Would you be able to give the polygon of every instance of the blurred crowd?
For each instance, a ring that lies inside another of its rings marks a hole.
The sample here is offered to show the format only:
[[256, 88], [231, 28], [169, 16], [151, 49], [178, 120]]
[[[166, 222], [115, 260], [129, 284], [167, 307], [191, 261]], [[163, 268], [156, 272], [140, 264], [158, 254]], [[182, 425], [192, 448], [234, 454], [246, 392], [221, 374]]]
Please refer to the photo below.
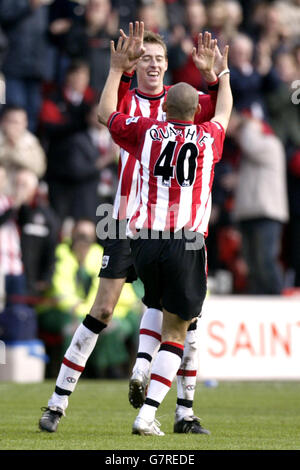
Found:
[[[167, 45], [169, 65], [165, 85], [185, 81], [205, 92], [208, 87], [193, 64], [191, 53], [199, 32], [208, 30], [217, 38], [220, 51], [228, 43], [234, 109], [225, 142], [223, 158], [216, 168], [212, 213], [207, 242], [209, 288], [211, 293], [222, 294], [287, 295], [300, 289], [300, 0], [212, 0], [0, 0], [0, 307], [2, 324], [8, 325], [12, 318], [17, 323], [34, 311], [37, 319], [32, 327], [45, 342], [50, 355], [49, 376], [55, 376], [67, 341], [92, 304], [97, 286], [103, 246], [96, 236], [97, 208], [103, 202], [113, 203], [117, 179], [118, 148], [111, 139], [107, 129], [97, 122], [97, 105], [109, 68], [110, 40], [118, 37], [120, 27], [127, 31], [129, 21], [140, 20], [145, 22], [145, 28], [161, 34]], [[92, 373], [117, 374], [117, 367], [128, 363], [135, 345], [142, 306], [141, 299], [142, 286], [127, 284], [117, 307], [115, 319], [100, 346], [102, 350], [91, 362]]]

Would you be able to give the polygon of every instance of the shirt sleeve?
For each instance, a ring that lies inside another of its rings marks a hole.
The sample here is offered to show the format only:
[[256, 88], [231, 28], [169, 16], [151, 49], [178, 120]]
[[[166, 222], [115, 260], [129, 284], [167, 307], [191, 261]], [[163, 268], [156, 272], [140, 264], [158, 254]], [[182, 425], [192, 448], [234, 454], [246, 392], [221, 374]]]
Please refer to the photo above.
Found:
[[124, 72], [121, 78], [119, 87], [118, 92], [118, 103], [117, 108], [120, 112], [122, 102], [125, 97], [130, 89], [131, 83], [132, 83], [133, 73], [126, 73]]
[[219, 123], [216, 121], [209, 121], [211, 122], [206, 122], [201, 125], [201, 127], [203, 131], [208, 133], [212, 136], [214, 140], [213, 145], [214, 161], [217, 162], [221, 160], [222, 155], [225, 136], [225, 132], [223, 126]]
[[152, 124], [152, 120], [138, 116], [133, 117], [119, 112], [115, 112], [109, 117], [107, 125], [113, 139], [119, 146], [137, 158], [138, 158], [137, 151], [140, 146], [143, 143], [145, 134], [147, 130]]

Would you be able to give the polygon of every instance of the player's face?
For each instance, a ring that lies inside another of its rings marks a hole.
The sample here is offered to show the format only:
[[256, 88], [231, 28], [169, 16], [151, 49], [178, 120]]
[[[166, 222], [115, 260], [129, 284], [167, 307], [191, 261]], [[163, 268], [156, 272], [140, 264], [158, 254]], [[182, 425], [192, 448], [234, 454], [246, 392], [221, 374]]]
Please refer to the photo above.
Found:
[[163, 80], [166, 69], [167, 71], [168, 64], [163, 47], [159, 44], [153, 43], [145, 43], [144, 46], [146, 50], [142, 57], [140, 59], [136, 67], [138, 87], [140, 91], [149, 94], [156, 94], [161, 92], [163, 87]]

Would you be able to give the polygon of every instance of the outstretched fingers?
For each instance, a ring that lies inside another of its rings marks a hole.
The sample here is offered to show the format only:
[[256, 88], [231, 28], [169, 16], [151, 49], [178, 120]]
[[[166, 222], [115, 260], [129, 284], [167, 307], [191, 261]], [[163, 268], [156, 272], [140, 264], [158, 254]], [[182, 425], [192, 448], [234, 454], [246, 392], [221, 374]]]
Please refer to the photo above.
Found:
[[205, 48], [209, 48], [210, 50], [211, 46], [211, 33], [210, 33], [206, 31], [204, 34], [204, 46]]
[[199, 51], [204, 47], [203, 42], [203, 34], [201, 33], [199, 33], [198, 38], [198, 42], [197, 47], [198, 45], [198, 51]]
[[141, 39], [139, 40], [143, 41], [144, 33], [144, 22], [142, 22], [136, 21], [135, 24], [134, 32], [133, 36], [137, 39]]
[[129, 56], [131, 60], [138, 59], [145, 51], [143, 46], [144, 30], [144, 22], [135, 21], [134, 26], [132, 22], [129, 23], [129, 32], [127, 36], [123, 29], [120, 29], [120, 34], [121, 34], [120, 38], [124, 41], [123, 48], [121, 44], [119, 51], [129, 52]]
[[204, 51], [204, 49], [209, 49], [213, 51], [214, 51], [216, 46], [217, 46], [217, 39], [212, 39], [211, 35], [212, 34], [206, 31], [203, 35], [203, 33], [199, 33], [198, 36], [197, 49], [199, 53]]
[[142, 22], [136, 21], [134, 27], [132, 22], [129, 23], [129, 30], [128, 37], [126, 34], [123, 29], [121, 29], [119, 30], [121, 35], [124, 39], [129, 38], [127, 37], [138, 40], [143, 41], [144, 33], [144, 22]]
[[115, 52], [115, 45], [113, 40], [111, 40], [110, 43], [110, 52], [112, 56]]
[[124, 39], [128, 38], [129, 37], [133, 37], [133, 24], [131, 21], [129, 24], [129, 35], [127, 36], [123, 29], [120, 28], [119, 30], [121, 35], [123, 38]]
[[121, 35], [118, 39], [116, 47], [116, 52], [120, 52], [122, 50], [123, 42], [126, 38], [123, 38]]
[[132, 42], [132, 37], [128, 36], [124, 35], [126, 36], [121, 35], [118, 39], [116, 48], [116, 52], [122, 53], [126, 53], [128, 50], [128, 49]]

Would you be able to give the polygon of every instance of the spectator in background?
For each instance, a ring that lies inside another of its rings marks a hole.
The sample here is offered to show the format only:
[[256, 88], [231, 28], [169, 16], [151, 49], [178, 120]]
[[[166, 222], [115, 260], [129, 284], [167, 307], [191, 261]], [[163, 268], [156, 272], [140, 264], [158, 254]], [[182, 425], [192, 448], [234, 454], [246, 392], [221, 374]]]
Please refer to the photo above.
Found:
[[293, 99], [293, 93], [297, 94], [297, 90], [291, 87], [300, 79], [300, 64], [297, 64], [295, 55], [288, 49], [277, 54], [275, 61], [275, 66], [278, 74], [281, 80], [281, 84], [278, 90], [267, 95], [267, 99], [270, 121], [274, 130], [286, 149], [288, 186], [290, 220], [285, 232], [285, 243], [284, 247], [285, 261], [293, 270], [292, 285], [300, 288], [300, 221], [300, 150], [300, 110], [299, 105]]
[[194, 64], [191, 52], [193, 47], [197, 45], [198, 35], [203, 29], [206, 23], [206, 14], [204, 6], [200, 0], [187, 2], [184, 12], [184, 26], [181, 21], [174, 27], [169, 38], [168, 51], [168, 67], [171, 74], [171, 83], [186, 82], [198, 89], [202, 89], [205, 85], [199, 72]]
[[95, 96], [93, 91], [89, 86], [89, 67], [85, 62], [79, 61], [74, 61], [69, 65], [63, 86], [55, 90], [52, 94], [45, 98], [42, 107], [40, 117], [40, 133], [43, 144], [46, 150], [48, 164], [46, 177], [49, 185], [49, 197], [50, 203], [60, 218], [62, 223], [66, 217], [77, 215], [76, 208], [72, 207], [78, 205], [78, 199], [73, 201], [73, 195], [72, 158], [70, 151], [70, 143], [73, 136], [78, 132], [85, 131], [87, 126], [86, 117], [88, 111], [94, 102]]
[[69, 31], [66, 35], [64, 49], [71, 59], [81, 59], [86, 61], [90, 68], [90, 84], [93, 89], [101, 91], [104, 84], [106, 75], [109, 68], [110, 40], [114, 38], [117, 32], [118, 24], [118, 16], [117, 11], [112, 9], [110, 0], [88, 0], [86, 6], [84, 16], [74, 20]]
[[3, 62], [3, 71], [6, 81], [6, 103], [22, 107], [27, 110], [30, 131], [35, 133], [37, 125], [38, 115], [41, 103], [41, 92], [42, 80], [46, 77], [47, 69], [47, 43], [46, 36], [48, 24], [47, 14], [48, 10], [44, 0], [1, 0], [0, 5], [0, 22], [4, 32], [8, 40], [8, 49]]
[[[93, 105], [88, 115], [87, 120], [88, 129], [85, 134], [81, 133], [82, 143], [83, 145], [84, 138], [89, 139], [91, 147], [90, 146], [90, 151], [94, 150], [95, 154], [94, 153], [96, 172], [98, 178], [97, 191], [97, 205], [106, 202], [112, 203], [115, 195], [117, 183], [117, 166], [119, 155], [119, 147], [115, 144], [105, 126], [100, 124], [97, 116], [98, 110], [98, 103]], [[82, 152], [88, 154], [88, 144], [82, 146]], [[80, 146], [78, 141], [78, 147]], [[94, 211], [93, 218], [95, 215]]]
[[260, 19], [260, 30], [258, 36], [258, 42], [269, 46], [272, 54], [282, 47], [282, 44], [286, 39], [288, 32], [287, 25], [284, 25], [283, 18], [278, 7], [275, 2], [274, 4], [266, 5], [262, 15]]
[[12, 181], [15, 171], [20, 168], [25, 168], [32, 171], [39, 179], [44, 176], [46, 169], [46, 157], [43, 149], [37, 137], [30, 132], [27, 128], [28, 121], [26, 111], [22, 108], [14, 106], [8, 106], [4, 108], [1, 118], [0, 129], [0, 164], [6, 168], [8, 178], [10, 181], [10, 186], [9, 191], [11, 195], [13, 191]]
[[239, 176], [235, 196], [234, 216], [241, 230], [244, 256], [249, 269], [249, 293], [253, 294], [280, 295], [283, 288], [283, 274], [279, 262], [283, 225], [288, 219], [288, 204], [286, 178], [286, 165], [285, 152], [281, 142], [263, 122], [253, 118], [234, 113], [229, 128], [229, 133], [237, 139], [242, 153], [239, 171]]
[[2, 65], [4, 57], [7, 47], [8, 44], [7, 39], [0, 25], [0, 70], [2, 69]]
[[205, 2], [206, 8], [206, 18], [207, 16], [206, 28], [210, 31], [212, 35], [218, 39], [218, 43], [219, 49], [223, 49], [225, 45], [230, 43], [233, 38], [240, 30], [243, 20], [243, 10], [239, 1], [237, 0], [212, 0], [214, 1]]
[[166, 15], [168, 19], [169, 27], [170, 31], [172, 31], [173, 27], [179, 24], [180, 20], [184, 18], [184, 14], [185, 2], [181, 2], [177, 0], [165, 0]]
[[268, 107], [270, 123], [275, 132], [281, 140], [283, 144], [287, 149], [291, 146], [300, 146], [300, 113], [299, 106], [295, 106], [291, 97], [293, 90], [292, 85], [295, 80], [300, 79], [300, 64], [297, 68], [297, 63], [294, 55], [289, 51], [278, 53], [275, 60], [275, 67], [278, 75], [281, 81], [279, 88], [272, 93], [268, 93], [266, 97]]
[[260, 16], [259, 24], [260, 26], [257, 37], [258, 42], [266, 44], [270, 49], [273, 56], [277, 53], [282, 51], [286, 48], [291, 46], [293, 41], [299, 34], [300, 10], [299, 6], [293, 5], [293, 1], [275, 1], [265, 5]]
[[[0, 220], [0, 224], [2, 228], [15, 226], [18, 231], [18, 238], [21, 244], [21, 258], [25, 275], [24, 289], [22, 289], [22, 295], [26, 296], [21, 302], [35, 304], [40, 300], [32, 297], [42, 295], [44, 290], [48, 287], [52, 274], [54, 262], [54, 252], [58, 239], [58, 226], [56, 217], [52, 209], [43, 202], [39, 196], [39, 186], [38, 179], [32, 171], [27, 169], [16, 170], [13, 182], [14, 192], [11, 198], [7, 200], [6, 208], [3, 204]], [[7, 253], [12, 252], [9, 239], [2, 239], [1, 241], [6, 244]], [[2, 172], [6, 170], [2, 167], [0, 167]]]
[[116, 184], [117, 174], [116, 165], [118, 154], [118, 147], [112, 140], [106, 127], [99, 125], [97, 117], [97, 104], [94, 104], [87, 112], [86, 122], [87, 128], [71, 136], [68, 140], [68, 146], [64, 160], [63, 166], [65, 174], [68, 175], [63, 185], [64, 197], [64, 204], [69, 207], [66, 214], [74, 219], [85, 218], [96, 221], [96, 210], [99, 203], [106, 201], [107, 196], [113, 198]]
[[241, 5], [238, 0], [227, 0], [225, 3], [226, 15], [225, 26], [224, 24], [221, 44], [222, 46], [222, 42], [229, 43], [235, 35], [239, 32], [242, 27], [243, 17], [243, 11]]
[[[95, 224], [91, 221], [82, 219], [75, 222], [70, 240], [65, 240], [57, 246], [55, 267], [50, 288], [46, 295], [54, 305], [40, 306], [38, 318], [41, 336], [46, 344], [46, 350], [51, 360], [49, 374], [56, 375], [63, 355], [65, 349], [78, 325], [92, 306], [98, 287], [99, 279], [98, 275], [103, 251], [102, 247], [96, 242]], [[132, 287], [128, 284], [128, 290], [123, 292], [123, 304], [128, 310], [135, 309], [134, 305], [138, 300], [132, 291]], [[54, 334], [61, 337], [61, 343], [52, 348], [51, 343]], [[115, 342], [118, 335], [114, 333], [113, 337]], [[120, 350], [119, 345], [115, 344], [116, 350]], [[100, 364], [108, 363], [107, 359]], [[123, 334], [123, 339], [127, 336]]]
[[136, 10], [138, 5], [138, 1], [136, 0], [112, 0], [113, 7], [118, 11], [119, 19], [119, 25], [124, 31], [127, 27], [129, 23], [129, 22], [136, 18]]
[[295, 59], [298, 70], [300, 67], [300, 37], [293, 47], [292, 52]]
[[68, 0], [53, 0], [49, 7], [49, 22], [48, 35], [49, 41], [52, 47], [53, 72], [52, 81], [61, 85], [63, 82], [65, 73], [70, 61], [68, 57], [64, 52], [64, 45], [66, 36], [72, 25], [73, 21], [84, 14], [84, 4], [76, 1]]
[[56, 215], [46, 202], [42, 200], [39, 190], [39, 184], [37, 176], [30, 170], [24, 169], [17, 171], [14, 180], [14, 206], [17, 211], [16, 218], [21, 238], [21, 243], [22, 259], [24, 267], [26, 279], [27, 293], [30, 297], [43, 295], [44, 291], [49, 287], [53, 272], [55, 259], [54, 256], [56, 245], [58, 242], [58, 221]]
[[7, 216], [7, 212], [13, 208], [13, 201], [7, 196], [6, 192], [8, 185], [8, 181], [5, 167], [0, 165], [0, 274], [3, 279], [4, 277], [4, 291], [6, 299], [0, 299], [2, 300], [1, 304], [12, 303], [11, 296], [24, 296], [26, 292], [26, 288], [24, 272], [22, 260], [20, 237], [15, 219]]
[[300, 215], [300, 146], [293, 148], [290, 152], [288, 164], [288, 178], [289, 200], [290, 214], [289, 237], [289, 264], [294, 271], [294, 286], [300, 288]]
[[300, 4], [299, 0], [276, 0], [275, 4], [283, 18], [283, 23], [284, 27], [287, 32], [288, 37], [295, 37], [299, 36], [300, 11]]
[[164, 36], [167, 33], [168, 27], [167, 11], [166, 6], [163, 0], [138, 0], [137, 16], [139, 21], [143, 21], [146, 29]]
[[262, 46], [257, 50], [256, 64], [253, 63], [254, 47], [253, 41], [247, 35], [239, 33], [232, 39], [229, 56], [231, 75], [231, 84], [234, 102], [237, 110], [247, 109], [258, 118], [263, 119], [266, 115], [266, 107], [264, 99], [264, 94], [276, 89], [279, 85], [280, 81], [273, 67], [269, 49]]
[[[0, 311], [1, 313], [5, 306], [5, 295], [6, 297], [5, 288], [5, 275], [2, 268], [2, 257], [1, 246], [0, 249]], [[6, 172], [5, 168], [0, 165], [0, 202], [2, 198], [2, 195], [6, 193], [6, 182], [7, 184]], [[1, 224], [0, 226], [0, 237], [1, 235]], [[0, 214], [0, 224], [1, 222], [1, 216]]]
[[[50, 287], [46, 293], [46, 296], [50, 301], [49, 305], [41, 305], [38, 309], [38, 319], [41, 336], [46, 345], [46, 350], [50, 357], [50, 368], [55, 368], [55, 361], [60, 357], [61, 351], [59, 345], [61, 345], [67, 333], [67, 328], [71, 329], [76, 326], [80, 318], [89, 308], [92, 304], [97, 290], [98, 282], [99, 260], [102, 254], [102, 249], [99, 245], [95, 243], [95, 226], [93, 222], [86, 220], [80, 220], [74, 226], [70, 240], [65, 240], [57, 246], [55, 255], [56, 261]], [[52, 338], [58, 336], [59, 342], [52, 348]]]
[[214, 0], [207, 3], [206, 7], [207, 21], [207, 27], [214, 37], [221, 38], [223, 29], [226, 23], [227, 17], [226, 2], [219, 0]]

